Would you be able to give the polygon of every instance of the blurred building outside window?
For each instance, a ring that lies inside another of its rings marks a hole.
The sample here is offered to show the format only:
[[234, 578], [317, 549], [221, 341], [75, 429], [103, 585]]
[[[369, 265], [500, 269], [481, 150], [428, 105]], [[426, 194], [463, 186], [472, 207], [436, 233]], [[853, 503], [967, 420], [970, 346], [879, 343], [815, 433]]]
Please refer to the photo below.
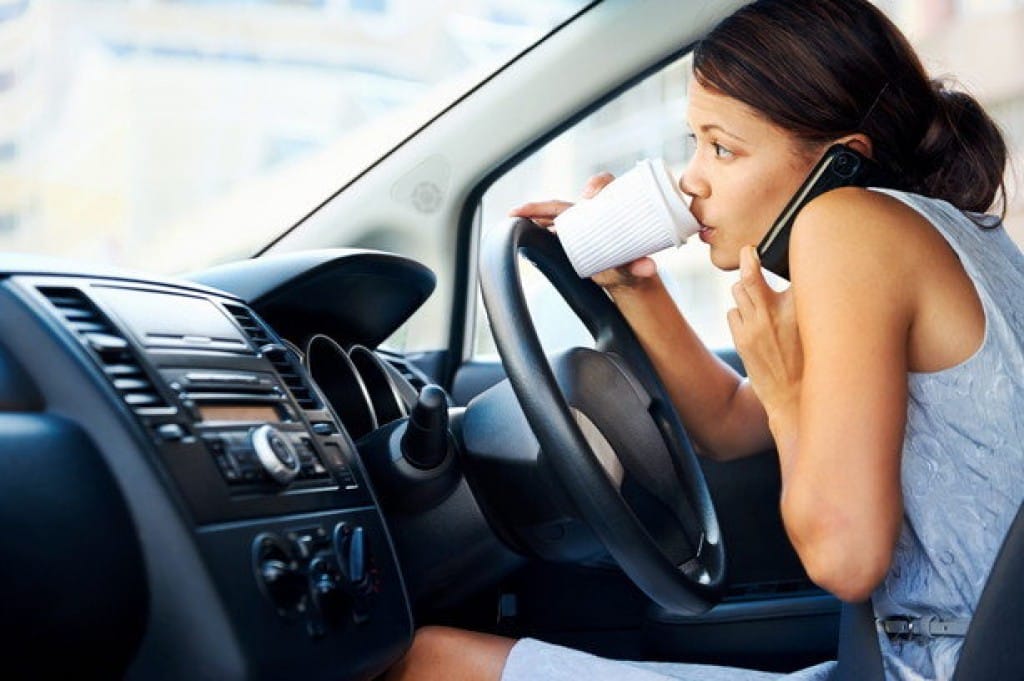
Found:
[[[582, 6], [579, 0], [197, 0], [0, 0], [0, 250], [65, 256], [162, 273], [176, 273], [250, 255], [284, 231], [431, 116]], [[352, 235], [352, 245], [372, 236]]]

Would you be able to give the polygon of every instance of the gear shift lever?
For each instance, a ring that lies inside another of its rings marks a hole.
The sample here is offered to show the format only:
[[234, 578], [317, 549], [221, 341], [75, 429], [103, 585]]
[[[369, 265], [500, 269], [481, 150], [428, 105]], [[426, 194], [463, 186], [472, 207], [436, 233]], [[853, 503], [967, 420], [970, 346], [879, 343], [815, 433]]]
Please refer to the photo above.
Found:
[[447, 455], [449, 447], [448, 420], [448, 408], [446, 394], [442, 388], [434, 384], [428, 384], [421, 389], [416, 403], [406, 425], [406, 429], [401, 439], [401, 451], [408, 462], [417, 468], [427, 470], [434, 468], [442, 463]]

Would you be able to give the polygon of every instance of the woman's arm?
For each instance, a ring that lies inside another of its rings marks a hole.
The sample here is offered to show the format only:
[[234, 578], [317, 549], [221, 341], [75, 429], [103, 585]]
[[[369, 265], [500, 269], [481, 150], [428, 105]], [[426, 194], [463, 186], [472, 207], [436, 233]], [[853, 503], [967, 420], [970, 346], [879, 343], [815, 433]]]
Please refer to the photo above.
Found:
[[747, 381], [706, 347], [682, 315], [659, 277], [655, 276], [627, 286], [611, 287], [609, 292], [634, 331], [660, 376], [691, 437], [701, 454], [720, 460], [736, 459], [770, 449], [773, 445], [765, 411]]
[[798, 400], [775, 400], [762, 395], [780, 457], [783, 485], [781, 506], [785, 527], [812, 580], [844, 600], [862, 600], [868, 597], [887, 572], [901, 525], [900, 461], [907, 408], [907, 347], [918, 283], [903, 246], [901, 227], [910, 222], [906, 207], [890, 198], [860, 189], [843, 189], [821, 196], [803, 209], [793, 229], [790, 256], [796, 318], [803, 349], [803, 363]]

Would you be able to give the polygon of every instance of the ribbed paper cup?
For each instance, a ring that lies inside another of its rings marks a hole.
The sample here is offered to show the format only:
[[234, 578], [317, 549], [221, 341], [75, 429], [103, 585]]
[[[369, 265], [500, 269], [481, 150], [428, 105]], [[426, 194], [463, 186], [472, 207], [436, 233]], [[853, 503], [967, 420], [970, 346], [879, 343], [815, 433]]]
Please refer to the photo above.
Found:
[[671, 247], [683, 244], [689, 236], [699, 231], [700, 226], [690, 212], [685, 197], [679, 190], [662, 159], [646, 159], [638, 162], [635, 167], [612, 182], [593, 198], [582, 200], [555, 218], [556, 232], [570, 261], [578, 275], [583, 278]]

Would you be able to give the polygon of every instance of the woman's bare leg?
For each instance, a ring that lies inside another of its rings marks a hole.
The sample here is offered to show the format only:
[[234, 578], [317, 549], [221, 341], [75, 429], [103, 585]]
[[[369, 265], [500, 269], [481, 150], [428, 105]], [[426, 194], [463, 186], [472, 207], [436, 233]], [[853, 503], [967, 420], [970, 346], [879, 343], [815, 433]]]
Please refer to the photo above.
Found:
[[499, 681], [510, 650], [516, 641], [508, 638], [446, 627], [428, 626], [417, 630], [413, 643], [406, 655], [385, 674], [383, 681]]

